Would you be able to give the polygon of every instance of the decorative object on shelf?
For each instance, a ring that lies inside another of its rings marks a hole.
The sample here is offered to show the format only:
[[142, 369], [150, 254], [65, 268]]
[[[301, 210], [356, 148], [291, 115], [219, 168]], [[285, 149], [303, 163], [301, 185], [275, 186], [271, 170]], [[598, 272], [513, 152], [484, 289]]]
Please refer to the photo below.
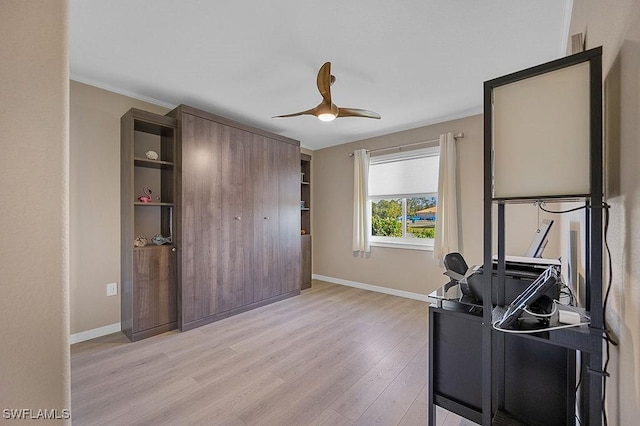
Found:
[[300, 202], [300, 208], [303, 209], [305, 208], [305, 202], [306, 201], [302, 200]]
[[142, 236], [138, 236], [134, 241], [134, 246], [137, 247], [143, 247], [147, 245], [148, 244], [148, 240], [144, 237]]
[[168, 243], [172, 243], [172, 238], [171, 236], [167, 237], [163, 237], [161, 234], [157, 234], [151, 239], [154, 244], [158, 245], [162, 245]]
[[301, 235], [306, 235], [306, 231], [303, 229], [301, 229]]
[[152, 160], [158, 160], [159, 156], [157, 152], [150, 150], [152, 151], [147, 151], [145, 154], [147, 158], [147, 159]]
[[152, 192], [148, 187], [144, 187], [143, 189], [144, 195], [138, 197], [139, 202], [148, 203], [152, 202]]
[[301, 173], [301, 182], [304, 182], [304, 174], [306, 173]]

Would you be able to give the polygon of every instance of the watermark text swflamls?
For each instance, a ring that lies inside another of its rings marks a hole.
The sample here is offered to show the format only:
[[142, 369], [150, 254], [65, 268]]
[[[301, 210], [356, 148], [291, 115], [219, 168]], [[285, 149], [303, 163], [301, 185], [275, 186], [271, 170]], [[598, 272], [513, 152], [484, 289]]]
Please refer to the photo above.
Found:
[[70, 419], [71, 415], [69, 408], [60, 410], [56, 409], [37, 409], [23, 408], [21, 409], [3, 409], [2, 415], [4, 419], [11, 420], [53, 420]]

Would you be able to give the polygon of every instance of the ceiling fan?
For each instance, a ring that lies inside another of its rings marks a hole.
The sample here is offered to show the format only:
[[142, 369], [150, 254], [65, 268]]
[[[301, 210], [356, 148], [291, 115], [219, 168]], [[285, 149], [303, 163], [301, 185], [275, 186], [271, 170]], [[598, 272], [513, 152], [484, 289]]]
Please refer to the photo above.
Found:
[[273, 117], [278, 118], [291, 117], [303, 115], [313, 115], [322, 121], [330, 121], [340, 117], [359, 117], [379, 119], [382, 118], [378, 113], [362, 109], [350, 108], [344, 108], [336, 106], [332, 101], [330, 88], [336, 80], [335, 76], [331, 75], [331, 62], [326, 62], [319, 70], [317, 78], [317, 86], [319, 91], [322, 96], [323, 100], [320, 104], [313, 108], [305, 111]]

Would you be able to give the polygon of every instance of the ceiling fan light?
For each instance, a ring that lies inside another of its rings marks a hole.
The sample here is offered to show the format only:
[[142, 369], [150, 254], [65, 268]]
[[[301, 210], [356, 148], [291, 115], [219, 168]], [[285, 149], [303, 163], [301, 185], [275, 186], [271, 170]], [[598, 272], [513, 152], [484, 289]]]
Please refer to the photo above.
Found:
[[333, 120], [337, 117], [334, 114], [329, 112], [330, 113], [321, 113], [317, 115], [317, 118], [322, 121], [328, 122]]

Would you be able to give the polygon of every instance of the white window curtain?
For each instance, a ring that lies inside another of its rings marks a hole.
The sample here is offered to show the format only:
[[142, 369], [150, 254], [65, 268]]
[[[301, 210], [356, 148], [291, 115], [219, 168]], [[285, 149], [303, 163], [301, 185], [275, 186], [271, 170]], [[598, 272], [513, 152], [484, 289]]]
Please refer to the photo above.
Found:
[[457, 170], [456, 142], [453, 135], [450, 131], [449, 133], [440, 135], [439, 141], [440, 147], [440, 153], [436, 226], [433, 257], [441, 262], [446, 254], [452, 252], [457, 252], [459, 245], [458, 229], [457, 192], [457, 184], [456, 180]]
[[353, 215], [353, 237], [352, 250], [357, 253], [370, 253], [370, 243], [369, 239], [370, 229], [370, 223], [368, 212], [368, 181], [370, 157], [369, 152], [364, 149], [354, 150], [354, 192]]

